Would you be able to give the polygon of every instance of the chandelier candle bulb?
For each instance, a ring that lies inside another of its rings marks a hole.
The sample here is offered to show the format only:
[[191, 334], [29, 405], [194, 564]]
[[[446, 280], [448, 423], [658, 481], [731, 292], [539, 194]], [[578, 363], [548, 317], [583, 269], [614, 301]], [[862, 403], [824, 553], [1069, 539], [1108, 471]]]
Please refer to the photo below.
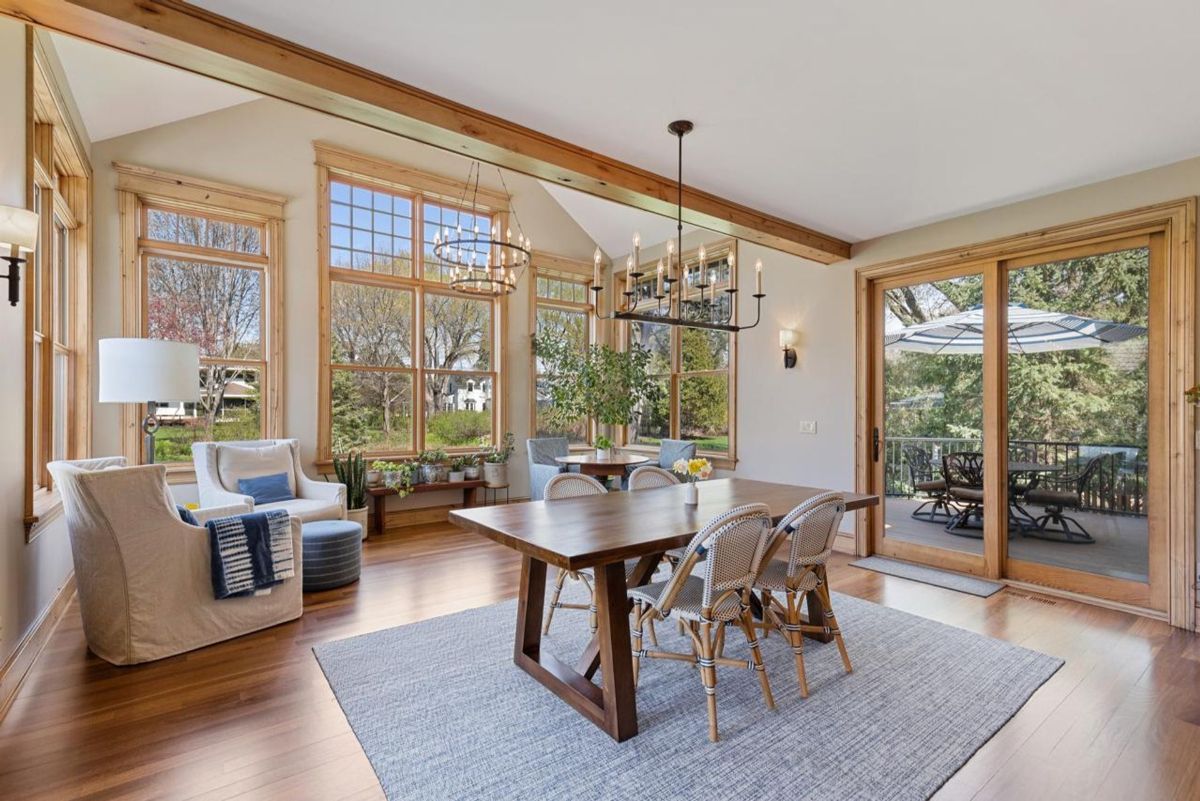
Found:
[[755, 264], [756, 278], [756, 294], [760, 295], [763, 294], [762, 267], [762, 263], [761, 259], [757, 259]]
[[597, 247], [594, 252], [594, 257], [593, 286], [600, 287], [601, 285], [601, 263], [602, 255], [600, 249]]
[[660, 259], [657, 266], [657, 287], [656, 294], [658, 299], [664, 298], [664, 266], [662, 260]]

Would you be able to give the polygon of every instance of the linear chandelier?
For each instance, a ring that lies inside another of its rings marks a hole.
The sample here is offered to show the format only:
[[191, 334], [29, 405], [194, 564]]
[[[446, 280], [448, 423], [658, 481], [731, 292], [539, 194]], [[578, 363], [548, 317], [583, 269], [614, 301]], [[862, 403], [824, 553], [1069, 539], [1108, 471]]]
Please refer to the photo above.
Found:
[[678, 160], [677, 241], [668, 240], [666, 261], [659, 259], [654, 280], [642, 284], [639, 280], [647, 274], [641, 271], [639, 234], [634, 233], [632, 253], [627, 257], [625, 289], [617, 295], [615, 275], [612, 310], [608, 315], [600, 315], [602, 291], [601, 252], [597, 247], [594, 256], [594, 273], [591, 289], [594, 294], [594, 304], [598, 319], [610, 319], [733, 332], [754, 328], [760, 323], [763, 294], [761, 258], [755, 261], [755, 284], [756, 316], [753, 324], [740, 326], [733, 323], [738, 291], [735, 286], [736, 264], [734, 250], [728, 254], [729, 286], [719, 291], [716, 270], [707, 267], [705, 246], [699, 247], [697, 269], [688, 268], [683, 258], [682, 195], [683, 191], [682, 170], [683, 137], [695, 128], [691, 121], [679, 120], [668, 125], [669, 132], [678, 138]]
[[450, 288], [462, 294], [493, 297], [510, 294], [514, 291], [523, 272], [531, 260], [532, 247], [530, 239], [525, 236], [502, 172], [497, 167], [497, 173], [507, 198], [512, 221], [518, 228], [517, 241], [513, 241], [512, 226], [508, 225], [505, 237], [501, 238], [490, 222], [486, 231], [480, 232], [477, 198], [481, 165], [475, 160], [470, 167], [458, 208], [460, 213], [466, 210], [466, 192], [472, 191], [470, 209], [474, 223], [471, 230], [464, 232], [461, 220], [453, 231], [447, 226], [435, 234], [433, 252], [442, 264], [451, 268]]

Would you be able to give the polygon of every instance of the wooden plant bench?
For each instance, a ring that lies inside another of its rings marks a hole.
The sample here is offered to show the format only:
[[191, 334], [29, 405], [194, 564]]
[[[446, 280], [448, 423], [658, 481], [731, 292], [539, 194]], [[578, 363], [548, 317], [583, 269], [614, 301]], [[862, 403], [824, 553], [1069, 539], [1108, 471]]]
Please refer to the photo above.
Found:
[[[452, 490], [463, 490], [463, 508], [474, 506], [474, 497], [476, 489], [484, 486], [485, 482], [480, 479], [455, 482], [439, 482], [418, 484], [410, 488], [413, 493], [422, 493]], [[397, 495], [397, 490], [387, 487], [369, 487], [367, 490], [371, 505], [371, 512], [373, 519], [370, 532], [372, 536], [379, 536], [384, 534], [386, 527], [385, 504], [387, 497]]]

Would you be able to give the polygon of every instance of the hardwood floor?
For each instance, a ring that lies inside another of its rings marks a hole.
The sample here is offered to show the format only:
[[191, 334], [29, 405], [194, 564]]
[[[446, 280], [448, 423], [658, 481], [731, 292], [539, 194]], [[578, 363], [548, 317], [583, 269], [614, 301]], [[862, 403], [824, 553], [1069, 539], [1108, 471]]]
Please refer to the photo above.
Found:
[[[515, 552], [441, 524], [416, 533], [394, 534], [366, 544], [363, 580], [346, 588], [307, 596], [305, 616], [298, 621], [189, 654], [134, 668], [115, 668], [87, 653], [74, 603], [52, 637], [0, 727], [0, 799], [378, 799], [383, 795], [310, 650], [315, 644], [515, 597], [520, 566]], [[1198, 799], [1200, 792], [1200, 638], [1153, 621], [1095, 607], [1007, 590], [986, 600], [849, 567], [847, 558], [838, 554], [829, 569], [836, 590], [1063, 657], [1067, 663], [935, 797], [945, 799]]]

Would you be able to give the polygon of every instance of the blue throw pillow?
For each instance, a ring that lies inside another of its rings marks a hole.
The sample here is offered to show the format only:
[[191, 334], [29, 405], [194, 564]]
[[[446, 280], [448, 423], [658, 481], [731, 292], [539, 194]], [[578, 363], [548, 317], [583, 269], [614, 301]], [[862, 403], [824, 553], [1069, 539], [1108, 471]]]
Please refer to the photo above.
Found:
[[177, 504], [177, 510], [181, 520], [186, 523], [193, 526], [199, 526], [200, 524], [198, 520], [192, 512], [192, 511], [184, 506]]
[[286, 473], [274, 474], [238, 480], [238, 488], [241, 493], [252, 497], [256, 506], [271, 503], [293, 500], [295, 497], [289, 486]]

